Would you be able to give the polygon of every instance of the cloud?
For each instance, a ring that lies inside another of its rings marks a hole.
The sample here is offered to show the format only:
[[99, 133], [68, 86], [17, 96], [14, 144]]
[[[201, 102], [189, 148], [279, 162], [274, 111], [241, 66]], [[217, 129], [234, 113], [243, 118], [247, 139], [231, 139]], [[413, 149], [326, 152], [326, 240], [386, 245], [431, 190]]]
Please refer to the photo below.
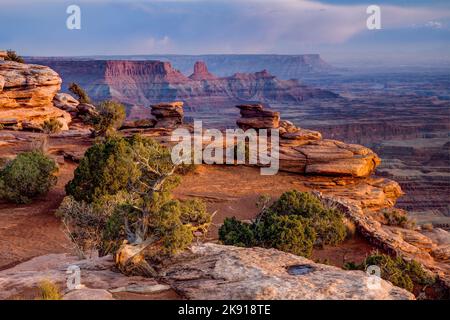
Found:
[[[44, 0], [39, 2], [28, 0], [0, 0], [2, 8], [0, 15], [0, 39], [10, 39], [4, 45], [22, 48], [29, 54], [54, 52], [54, 54], [105, 54], [182, 53], [293, 53], [316, 52], [322, 46], [342, 47], [369, 32], [366, 28], [367, 6], [359, 1], [347, 1], [343, 4], [335, 4], [335, 1], [321, 2], [309, 0], [110, 0], [76, 0], [82, 11], [82, 30], [69, 32], [64, 28], [66, 15], [65, 7], [74, 1]], [[381, 3], [381, 16], [383, 32], [389, 36], [389, 32], [401, 29], [411, 29], [411, 26], [421, 26], [431, 31], [440, 27], [440, 23], [450, 19], [450, 7], [437, 6], [389, 5]], [[33, 10], [23, 10], [24, 3], [33, 6]], [[412, 40], [415, 32], [410, 31]], [[9, 28], [12, 23], [15, 27]]]

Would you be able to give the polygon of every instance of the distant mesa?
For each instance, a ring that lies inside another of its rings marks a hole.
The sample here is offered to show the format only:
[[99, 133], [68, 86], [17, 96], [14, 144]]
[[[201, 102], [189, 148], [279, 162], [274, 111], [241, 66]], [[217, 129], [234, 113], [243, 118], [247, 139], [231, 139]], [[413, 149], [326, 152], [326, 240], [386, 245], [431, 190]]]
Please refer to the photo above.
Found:
[[204, 61], [196, 61], [194, 65], [194, 72], [188, 77], [175, 68], [167, 61], [98, 60], [77, 60], [65, 58], [32, 58], [28, 60], [38, 64], [46, 65], [58, 72], [64, 81], [62, 85], [63, 91], [67, 91], [68, 84], [75, 82], [82, 86], [94, 101], [109, 99], [117, 100], [128, 106], [139, 106], [143, 107], [165, 101], [183, 101], [187, 107], [231, 107], [236, 104], [256, 102], [269, 103], [298, 103], [311, 98], [335, 98], [339, 96], [332, 92], [315, 88], [302, 84], [297, 80], [282, 80], [275, 76], [265, 69], [261, 71], [248, 73], [240, 72], [224, 77], [219, 77], [211, 73]]

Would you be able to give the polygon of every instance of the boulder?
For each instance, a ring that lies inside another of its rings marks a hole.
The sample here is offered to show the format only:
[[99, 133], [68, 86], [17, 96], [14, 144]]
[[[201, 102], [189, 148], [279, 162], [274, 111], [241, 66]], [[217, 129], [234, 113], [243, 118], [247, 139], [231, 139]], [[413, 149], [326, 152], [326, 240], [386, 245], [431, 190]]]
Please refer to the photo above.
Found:
[[371, 150], [363, 146], [352, 144], [346, 144], [342, 142], [331, 140], [320, 140], [316, 141], [310, 141], [306, 144], [294, 148], [298, 151], [306, 156], [307, 162], [305, 172], [309, 174], [341, 176], [366, 177], [370, 175], [381, 162], [380, 158]]
[[298, 300], [315, 300], [319, 299], [342, 300], [361, 299], [365, 300], [382, 299], [400, 299], [411, 300], [415, 297], [409, 292], [394, 286], [390, 283], [380, 279], [380, 286], [376, 288], [369, 288], [370, 277], [364, 271], [345, 271], [339, 268], [315, 263], [305, 258], [273, 249], [253, 248], [242, 248], [208, 243], [192, 246], [191, 251], [183, 254], [164, 266], [162, 278], [176, 290], [189, 299], [251, 300], [270, 300], [275, 299]]
[[244, 130], [251, 129], [268, 129], [279, 128], [280, 115], [279, 112], [269, 111], [271, 110], [265, 110], [261, 104], [249, 104], [247, 105], [241, 105], [235, 106], [240, 110], [241, 118], [238, 119], [236, 123], [237, 123], [238, 127]]
[[84, 103], [80, 103], [77, 107], [77, 109], [78, 115], [82, 115], [82, 116], [86, 115], [90, 116], [97, 115], [98, 113], [95, 106], [91, 104]]
[[67, 130], [71, 119], [70, 114], [58, 108], [53, 105], [53, 100], [60, 87], [62, 81], [58, 74], [48, 67], [37, 65], [18, 63], [11, 61], [0, 61], [0, 123], [14, 119], [17, 123], [17, 127], [21, 128], [23, 122], [26, 122], [26, 127], [40, 127], [46, 120], [55, 119], [61, 122], [63, 126], [62, 130]]
[[57, 94], [56, 94], [53, 100], [53, 104], [57, 107], [63, 110], [70, 112], [77, 112], [77, 107], [80, 103], [74, 97], [69, 94], [65, 93], [59, 93]]
[[151, 105], [151, 113], [156, 119], [156, 123], [155, 128], [173, 128], [178, 126], [182, 124], [184, 115], [183, 106], [183, 102], [172, 102], [168, 103], [163, 103]]

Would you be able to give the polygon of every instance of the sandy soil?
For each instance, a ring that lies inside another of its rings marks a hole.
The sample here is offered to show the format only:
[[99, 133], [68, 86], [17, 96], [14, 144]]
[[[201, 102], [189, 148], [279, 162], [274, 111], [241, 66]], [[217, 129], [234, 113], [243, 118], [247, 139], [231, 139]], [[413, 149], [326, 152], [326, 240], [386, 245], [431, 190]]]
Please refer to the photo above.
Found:
[[[309, 181], [308, 177], [280, 172], [274, 176], [261, 176], [258, 168], [243, 166], [199, 166], [195, 171], [184, 176], [182, 182], [174, 191], [174, 195], [179, 199], [200, 198], [206, 202], [209, 212], [216, 212], [213, 221], [213, 225], [208, 236], [208, 240], [217, 240], [218, 236], [217, 231], [225, 218], [235, 216], [241, 220], [249, 220], [254, 218], [259, 211], [256, 205], [258, 198], [263, 194], [268, 195], [275, 201], [283, 192], [294, 189], [305, 191], [311, 190], [306, 185]], [[337, 246], [327, 246], [322, 249], [314, 249], [312, 259], [319, 262], [324, 262], [341, 267], [347, 262], [353, 261], [359, 263], [363, 261], [375, 248], [361, 237], [356, 236]]]
[[60, 168], [57, 186], [50, 191], [47, 195], [36, 200], [29, 204], [23, 205], [18, 205], [2, 202], [0, 202], [0, 269], [6, 269], [36, 256], [53, 253], [71, 252], [73, 247], [68, 239], [63, 232], [59, 221], [54, 214], [65, 194], [64, 189], [65, 184], [72, 178], [75, 164], [65, 163]]

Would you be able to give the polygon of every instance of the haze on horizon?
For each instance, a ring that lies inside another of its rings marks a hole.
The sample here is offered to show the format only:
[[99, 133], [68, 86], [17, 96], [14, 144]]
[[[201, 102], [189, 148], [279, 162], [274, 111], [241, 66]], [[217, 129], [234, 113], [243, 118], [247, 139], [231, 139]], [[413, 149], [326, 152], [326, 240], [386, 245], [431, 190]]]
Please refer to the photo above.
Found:
[[[165, 54], [261, 54], [265, 53], [290, 54], [319, 53], [329, 62], [361, 61], [383, 61], [409, 63], [450, 63], [450, 2], [444, 0], [388, 1], [346, 0], [342, 1], [326, 0], [321, 1], [305, 0], [139, 0], [88, 0], [68, 1], [46, 0], [37, 2], [30, 0], [0, 0], [0, 49], [13, 49], [23, 55], [46, 56], [138, 55]], [[369, 4], [378, 4], [381, 8], [382, 30], [368, 30], [366, 26], [366, 9]], [[81, 30], [67, 30], [66, 25], [66, 7], [75, 3], [81, 7]]]

